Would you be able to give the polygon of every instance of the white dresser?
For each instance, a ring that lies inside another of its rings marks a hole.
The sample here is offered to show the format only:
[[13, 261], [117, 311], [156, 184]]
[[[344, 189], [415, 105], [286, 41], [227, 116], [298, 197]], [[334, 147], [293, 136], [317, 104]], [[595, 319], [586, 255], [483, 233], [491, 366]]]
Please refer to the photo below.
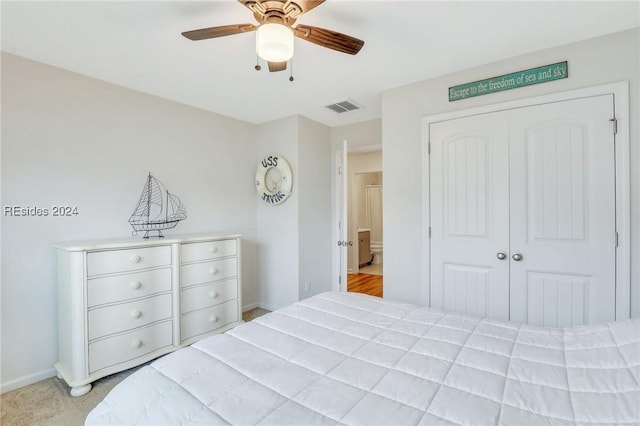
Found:
[[150, 239], [131, 239], [57, 244], [58, 274], [59, 362], [55, 365], [59, 376], [71, 386], [71, 396], [81, 396], [90, 391], [92, 382], [102, 377], [133, 367], [213, 334], [224, 332], [241, 322], [241, 236], [237, 234], [225, 235], [204, 234]]

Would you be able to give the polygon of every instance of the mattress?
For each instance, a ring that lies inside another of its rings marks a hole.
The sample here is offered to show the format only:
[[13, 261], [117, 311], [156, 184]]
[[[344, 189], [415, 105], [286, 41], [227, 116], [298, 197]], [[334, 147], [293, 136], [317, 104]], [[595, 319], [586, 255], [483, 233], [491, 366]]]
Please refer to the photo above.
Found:
[[266, 315], [168, 355], [145, 366], [117, 385], [89, 415], [85, 425], [264, 425], [359, 424], [365, 425], [486, 424], [528, 425], [533, 424], [640, 424], [640, 319], [576, 328], [546, 328], [460, 315], [353, 293], [323, 293]]

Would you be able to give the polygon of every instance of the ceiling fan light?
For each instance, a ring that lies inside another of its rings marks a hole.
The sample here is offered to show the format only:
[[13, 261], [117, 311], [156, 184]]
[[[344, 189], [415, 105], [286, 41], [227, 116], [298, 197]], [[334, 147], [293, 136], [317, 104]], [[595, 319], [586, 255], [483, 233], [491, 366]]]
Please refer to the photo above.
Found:
[[290, 28], [280, 24], [274, 23], [268, 23], [260, 26], [257, 31], [256, 42], [256, 50], [258, 55], [263, 59], [270, 62], [283, 62], [288, 60], [294, 55], [294, 35]]

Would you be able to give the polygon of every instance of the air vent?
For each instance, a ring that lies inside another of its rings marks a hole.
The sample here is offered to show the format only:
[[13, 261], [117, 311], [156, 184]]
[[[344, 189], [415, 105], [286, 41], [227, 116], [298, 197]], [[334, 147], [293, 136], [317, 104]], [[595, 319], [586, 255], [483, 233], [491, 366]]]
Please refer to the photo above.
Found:
[[344, 101], [339, 102], [329, 105], [325, 107], [337, 113], [342, 113], [360, 109], [362, 108], [351, 100], [346, 100]]

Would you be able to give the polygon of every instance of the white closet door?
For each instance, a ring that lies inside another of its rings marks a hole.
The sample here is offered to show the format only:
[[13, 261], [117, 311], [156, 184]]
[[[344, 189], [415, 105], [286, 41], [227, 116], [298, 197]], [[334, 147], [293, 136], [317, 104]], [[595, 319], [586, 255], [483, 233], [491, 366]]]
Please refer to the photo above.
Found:
[[[511, 320], [547, 326], [567, 326], [615, 320], [615, 182], [614, 137], [610, 120], [613, 116], [613, 95], [606, 95], [531, 107], [510, 111], [509, 116], [510, 174]], [[513, 257], [516, 252], [523, 256], [516, 262]]]
[[[507, 129], [504, 113], [493, 113], [432, 124], [430, 128], [431, 158], [430, 165], [431, 223], [431, 306], [453, 311], [502, 319], [509, 319], [509, 249], [508, 245], [509, 193]], [[501, 251], [507, 257], [501, 261], [497, 256]]]

